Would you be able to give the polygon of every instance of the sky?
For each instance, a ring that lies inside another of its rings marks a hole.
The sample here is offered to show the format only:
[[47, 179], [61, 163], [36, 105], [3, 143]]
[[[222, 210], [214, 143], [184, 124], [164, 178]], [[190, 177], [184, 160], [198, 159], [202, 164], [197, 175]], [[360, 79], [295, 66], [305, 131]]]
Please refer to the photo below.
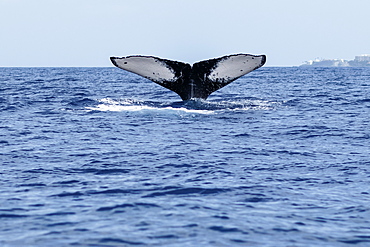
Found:
[[112, 66], [109, 56], [149, 55], [191, 63], [207, 59], [235, 53], [264, 54], [268, 57], [266, 66], [297, 66], [308, 60], [318, 58], [337, 59], [335, 58], [352, 59], [357, 55], [370, 54], [370, 33], [368, 25], [370, 24], [370, 0], [364, 0], [190, 0], [0, 0], [0, 67], [106, 67]]

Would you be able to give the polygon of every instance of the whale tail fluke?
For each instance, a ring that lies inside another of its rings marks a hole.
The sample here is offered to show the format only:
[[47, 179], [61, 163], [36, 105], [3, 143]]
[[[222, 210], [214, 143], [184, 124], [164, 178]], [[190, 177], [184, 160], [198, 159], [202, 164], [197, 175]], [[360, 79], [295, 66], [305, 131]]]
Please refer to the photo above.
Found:
[[118, 67], [127, 71], [135, 73], [177, 93], [183, 100], [188, 100], [192, 98], [200, 98], [205, 99], [213, 92], [227, 85], [242, 76], [264, 65], [266, 61], [266, 55], [235, 54], [198, 62], [192, 65], [186, 63], [159, 58], [151, 56], [140, 56], [112, 57], [110, 58], [113, 64]]

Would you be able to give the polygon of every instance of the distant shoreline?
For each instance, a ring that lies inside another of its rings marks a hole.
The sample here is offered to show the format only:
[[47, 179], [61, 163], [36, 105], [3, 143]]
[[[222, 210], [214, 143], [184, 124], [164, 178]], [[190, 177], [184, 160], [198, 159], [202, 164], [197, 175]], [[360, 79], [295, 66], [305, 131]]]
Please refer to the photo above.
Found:
[[365, 55], [355, 56], [355, 59], [351, 60], [337, 59], [318, 59], [306, 61], [304, 64], [300, 65], [300, 67], [370, 67], [370, 55], [368, 54], [363, 54]]

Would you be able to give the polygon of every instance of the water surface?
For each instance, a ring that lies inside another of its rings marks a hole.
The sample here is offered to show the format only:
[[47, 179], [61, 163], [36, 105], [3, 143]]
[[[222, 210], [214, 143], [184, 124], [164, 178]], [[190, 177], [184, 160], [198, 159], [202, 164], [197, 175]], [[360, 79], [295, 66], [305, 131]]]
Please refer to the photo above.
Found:
[[370, 68], [267, 68], [254, 71], [213, 94], [206, 100], [182, 102], [176, 94], [136, 75], [114, 68], [0, 68], [0, 242], [2, 246], [263, 246], [370, 246], [370, 125]]

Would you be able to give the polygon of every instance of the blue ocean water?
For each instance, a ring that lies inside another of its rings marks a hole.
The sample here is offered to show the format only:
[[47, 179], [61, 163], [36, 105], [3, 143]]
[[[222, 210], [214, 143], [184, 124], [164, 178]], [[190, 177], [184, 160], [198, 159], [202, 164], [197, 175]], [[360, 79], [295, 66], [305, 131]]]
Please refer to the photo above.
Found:
[[176, 94], [136, 75], [114, 68], [0, 68], [0, 246], [18, 246], [279, 246], [370, 246], [370, 68], [279, 68], [265, 67], [250, 73], [211, 95], [208, 99], [182, 102]]

